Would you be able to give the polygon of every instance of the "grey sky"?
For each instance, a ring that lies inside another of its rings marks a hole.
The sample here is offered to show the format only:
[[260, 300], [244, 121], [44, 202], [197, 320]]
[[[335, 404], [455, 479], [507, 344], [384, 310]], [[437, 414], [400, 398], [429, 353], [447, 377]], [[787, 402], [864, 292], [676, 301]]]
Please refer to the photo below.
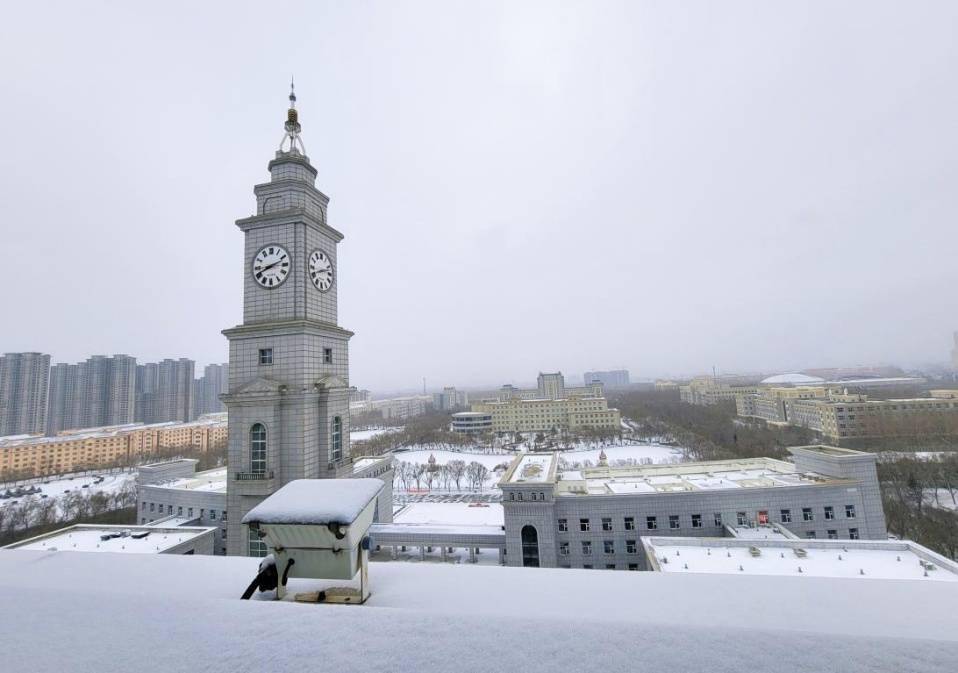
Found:
[[226, 360], [225, 328], [241, 321], [242, 235], [232, 222], [253, 213], [252, 185], [261, 182], [281, 136], [289, 75], [295, 73], [306, 149], [319, 171], [318, 186], [331, 197], [330, 223], [345, 234], [339, 258], [340, 323], [357, 333], [351, 343], [351, 383], [380, 390], [431, 384], [487, 384], [531, 380], [538, 370], [629, 367], [637, 377], [719, 370], [782, 370], [804, 366], [944, 360], [958, 322], [958, 86], [958, 2], [769, 2], [496, 3], [17, 3], [6, 8], [0, 27], [0, 176], [4, 290], [0, 291], [0, 350], [42, 350], [65, 362], [96, 353], [128, 352], [143, 360], [186, 355], [201, 363]]

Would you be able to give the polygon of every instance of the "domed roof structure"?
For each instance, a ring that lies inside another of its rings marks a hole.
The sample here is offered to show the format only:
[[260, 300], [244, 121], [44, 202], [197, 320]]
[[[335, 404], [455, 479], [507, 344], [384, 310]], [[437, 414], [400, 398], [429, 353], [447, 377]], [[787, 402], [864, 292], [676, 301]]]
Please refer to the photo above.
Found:
[[825, 383], [825, 380], [819, 377], [810, 376], [796, 372], [781, 374], [769, 377], [761, 381], [761, 385], [819, 385]]

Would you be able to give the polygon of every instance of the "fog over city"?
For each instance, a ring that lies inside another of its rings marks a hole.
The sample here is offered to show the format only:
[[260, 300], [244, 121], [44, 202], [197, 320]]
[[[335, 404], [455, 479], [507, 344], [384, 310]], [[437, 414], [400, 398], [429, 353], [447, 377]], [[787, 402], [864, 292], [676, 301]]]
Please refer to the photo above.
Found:
[[727, 371], [782, 371], [807, 367], [888, 363], [903, 365], [945, 362], [957, 324], [958, 94], [953, 77], [958, 55], [958, 3], [869, 1], [796, 5], [763, 2], [607, 3], [323, 3], [285, 6], [230, 3], [157, 4], [37, 3], [8, 7], [0, 29], [0, 97], [7, 122], [0, 128], [3, 262], [0, 352], [38, 350], [72, 363], [95, 353], [130, 353], [142, 361], [189, 356], [201, 364], [228, 360], [222, 329], [242, 323], [243, 237], [233, 221], [254, 214], [253, 186], [268, 180], [267, 166], [282, 137], [290, 75], [294, 75], [304, 141], [321, 191], [330, 196], [329, 223], [345, 235], [338, 254], [339, 324], [352, 331], [350, 384], [378, 390], [444, 385], [491, 385], [532, 380], [538, 370], [628, 367], [635, 378]]

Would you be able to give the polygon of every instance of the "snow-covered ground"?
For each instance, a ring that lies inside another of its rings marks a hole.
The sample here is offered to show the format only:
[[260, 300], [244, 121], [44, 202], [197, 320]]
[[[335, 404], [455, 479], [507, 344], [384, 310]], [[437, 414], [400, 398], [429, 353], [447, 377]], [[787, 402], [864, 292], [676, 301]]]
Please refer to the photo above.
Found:
[[943, 509], [954, 510], [958, 510], [958, 491], [954, 495], [947, 488], [939, 488], [936, 495], [936, 489], [925, 489], [924, 498], [926, 505]]
[[385, 427], [381, 428], [377, 428], [360, 430], [350, 430], [350, 439], [352, 442], [365, 441], [377, 436], [401, 431], [403, 427]]

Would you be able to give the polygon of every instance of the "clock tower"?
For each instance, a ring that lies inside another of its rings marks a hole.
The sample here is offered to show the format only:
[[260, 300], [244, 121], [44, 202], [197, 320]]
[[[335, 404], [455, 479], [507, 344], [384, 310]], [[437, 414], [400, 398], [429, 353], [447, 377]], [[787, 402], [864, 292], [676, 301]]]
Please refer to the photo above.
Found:
[[273, 160], [269, 162], [270, 181], [255, 186], [256, 213], [235, 223], [245, 236], [243, 267], [244, 306], [243, 324], [223, 331], [229, 342], [229, 389], [222, 398], [227, 407], [229, 420], [227, 505], [228, 521], [227, 549], [230, 555], [265, 555], [265, 545], [240, 522], [247, 511], [288, 482], [296, 479], [353, 476], [349, 444], [348, 341], [353, 334], [337, 325], [337, 246], [344, 236], [327, 223], [328, 197], [314, 186], [317, 173], [305, 152], [292, 87], [283, 138]]

